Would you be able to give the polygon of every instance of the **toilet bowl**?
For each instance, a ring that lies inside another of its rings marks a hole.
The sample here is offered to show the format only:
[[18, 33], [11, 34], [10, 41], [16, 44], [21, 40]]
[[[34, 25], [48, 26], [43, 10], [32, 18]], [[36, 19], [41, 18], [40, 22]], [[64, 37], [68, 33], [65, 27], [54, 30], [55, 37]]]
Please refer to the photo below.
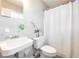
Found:
[[50, 46], [51, 45], [45, 45], [45, 41], [44, 36], [41, 36], [37, 38], [32, 39], [34, 40], [34, 47], [36, 50], [40, 50], [41, 51], [40, 54], [40, 58], [51, 58], [56, 56], [56, 49], [55, 48]]
[[51, 58], [56, 56], [56, 49], [55, 48], [48, 45], [43, 46], [40, 50], [41, 50], [40, 56], [41, 55], [40, 57], [43, 58]]

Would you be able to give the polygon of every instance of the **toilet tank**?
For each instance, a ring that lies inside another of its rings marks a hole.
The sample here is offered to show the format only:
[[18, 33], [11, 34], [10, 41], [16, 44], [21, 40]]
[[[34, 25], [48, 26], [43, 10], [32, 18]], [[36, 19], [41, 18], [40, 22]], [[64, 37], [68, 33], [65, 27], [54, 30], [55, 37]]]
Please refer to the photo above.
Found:
[[39, 49], [45, 44], [45, 41], [44, 36], [41, 36], [33, 39], [34, 41], [34, 48]]

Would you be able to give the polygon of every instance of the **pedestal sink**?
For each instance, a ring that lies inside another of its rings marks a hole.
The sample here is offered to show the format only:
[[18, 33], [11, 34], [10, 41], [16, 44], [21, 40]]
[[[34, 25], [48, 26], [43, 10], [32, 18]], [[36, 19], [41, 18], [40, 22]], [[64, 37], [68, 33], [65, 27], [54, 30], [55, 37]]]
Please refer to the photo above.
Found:
[[33, 42], [34, 41], [26, 37], [18, 37], [20, 38], [9, 39], [5, 41], [1, 42], [0, 43], [0, 55], [3, 56], [9, 56], [14, 54], [22, 50], [31, 46], [32, 46]]

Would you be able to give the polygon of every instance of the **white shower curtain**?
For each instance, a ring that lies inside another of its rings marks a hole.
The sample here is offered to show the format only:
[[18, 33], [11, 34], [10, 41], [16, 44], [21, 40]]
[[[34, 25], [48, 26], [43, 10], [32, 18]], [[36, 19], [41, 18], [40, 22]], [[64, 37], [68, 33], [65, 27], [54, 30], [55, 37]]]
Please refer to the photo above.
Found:
[[51, 9], [47, 11], [45, 11], [45, 22], [43, 23], [45, 23], [44, 27], [45, 25], [44, 29], [45, 28], [44, 30], [45, 34], [44, 32], [46, 39], [47, 37], [47, 43], [52, 46], [56, 48], [59, 55], [65, 56], [66, 57], [70, 57], [71, 53], [71, 41], [72, 27], [72, 3], [71, 2], [65, 5], [60, 6], [53, 9]]
[[73, 4], [73, 57], [75, 58], [79, 58], [79, 0], [76, 0]]

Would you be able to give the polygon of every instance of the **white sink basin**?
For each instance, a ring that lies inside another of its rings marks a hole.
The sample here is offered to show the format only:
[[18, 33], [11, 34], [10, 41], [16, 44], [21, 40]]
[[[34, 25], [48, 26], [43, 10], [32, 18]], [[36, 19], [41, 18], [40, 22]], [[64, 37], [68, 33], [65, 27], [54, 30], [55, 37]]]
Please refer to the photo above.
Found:
[[1, 51], [0, 52], [2, 56], [9, 56], [14, 54], [22, 50], [31, 46], [32, 46], [33, 42], [34, 41], [26, 37], [19, 37], [21, 38], [10, 39], [6, 40], [8, 41], [0, 42], [0, 47]]

